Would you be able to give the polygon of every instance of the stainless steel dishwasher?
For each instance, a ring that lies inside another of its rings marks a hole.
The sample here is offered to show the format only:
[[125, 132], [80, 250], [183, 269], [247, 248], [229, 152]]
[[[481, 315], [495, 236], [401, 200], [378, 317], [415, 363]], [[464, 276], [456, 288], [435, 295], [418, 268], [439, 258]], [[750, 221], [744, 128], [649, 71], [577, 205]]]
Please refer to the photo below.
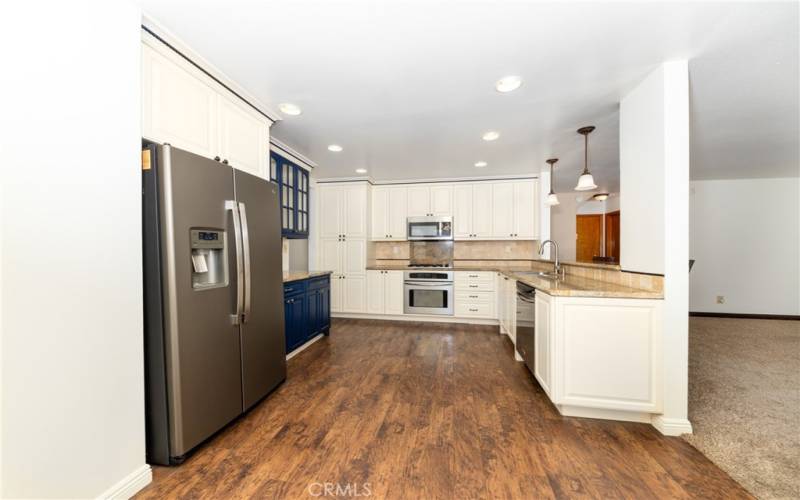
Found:
[[526, 365], [531, 372], [534, 373], [535, 356], [535, 289], [525, 284], [518, 281], [517, 286], [516, 309], [517, 318], [516, 345], [517, 352], [521, 355]]

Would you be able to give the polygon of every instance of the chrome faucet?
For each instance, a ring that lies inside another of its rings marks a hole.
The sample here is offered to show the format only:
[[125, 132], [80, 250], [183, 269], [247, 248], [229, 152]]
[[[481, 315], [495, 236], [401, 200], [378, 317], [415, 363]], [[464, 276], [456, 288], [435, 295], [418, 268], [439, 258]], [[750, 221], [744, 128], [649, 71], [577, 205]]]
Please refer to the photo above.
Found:
[[558, 246], [556, 242], [552, 240], [546, 240], [540, 244], [539, 251], [539, 256], [543, 255], [546, 244], [550, 243], [554, 248], [555, 253], [554, 264], [554, 273], [557, 279], [561, 275], [562, 271], [558, 255]]

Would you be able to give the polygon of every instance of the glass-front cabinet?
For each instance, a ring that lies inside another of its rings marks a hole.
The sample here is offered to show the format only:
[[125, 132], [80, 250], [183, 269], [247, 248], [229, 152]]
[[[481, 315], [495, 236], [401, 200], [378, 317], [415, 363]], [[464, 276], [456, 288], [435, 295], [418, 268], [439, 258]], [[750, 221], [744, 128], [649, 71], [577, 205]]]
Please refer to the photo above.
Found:
[[309, 233], [309, 176], [306, 170], [275, 152], [270, 152], [270, 180], [279, 185], [282, 226], [282, 236], [289, 238], [307, 238]]

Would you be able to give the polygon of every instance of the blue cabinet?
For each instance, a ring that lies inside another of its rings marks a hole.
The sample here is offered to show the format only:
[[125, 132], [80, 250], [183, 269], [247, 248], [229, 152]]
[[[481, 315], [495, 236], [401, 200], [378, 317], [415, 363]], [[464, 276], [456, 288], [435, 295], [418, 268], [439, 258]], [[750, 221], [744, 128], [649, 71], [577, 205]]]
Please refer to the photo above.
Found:
[[321, 276], [284, 284], [284, 300], [286, 351], [288, 353], [299, 347], [309, 340], [321, 333], [328, 334], [330, 326], [330, 281], [329, 276]]
[[309, 176], [308, 171], [277, 153], [270, 152], [270, 180], [279, 185], [279, 195], [281, 211], [282, 233], [284, 237], [297, 239], [308, 238], [309, 230]]

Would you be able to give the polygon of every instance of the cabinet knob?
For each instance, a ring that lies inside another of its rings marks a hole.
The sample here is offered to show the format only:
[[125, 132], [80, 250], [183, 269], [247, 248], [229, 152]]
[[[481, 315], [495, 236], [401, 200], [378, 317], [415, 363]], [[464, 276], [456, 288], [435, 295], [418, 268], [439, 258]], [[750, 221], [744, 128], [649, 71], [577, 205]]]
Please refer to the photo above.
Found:
[[216, 161], [220, 161], [220, 157], [219, 156], [215, 156], [214, 159]]
[[226, 159], [225, 158], [222, 162], [222, 163], [227, 165], [228, 164], [228, 160]]

